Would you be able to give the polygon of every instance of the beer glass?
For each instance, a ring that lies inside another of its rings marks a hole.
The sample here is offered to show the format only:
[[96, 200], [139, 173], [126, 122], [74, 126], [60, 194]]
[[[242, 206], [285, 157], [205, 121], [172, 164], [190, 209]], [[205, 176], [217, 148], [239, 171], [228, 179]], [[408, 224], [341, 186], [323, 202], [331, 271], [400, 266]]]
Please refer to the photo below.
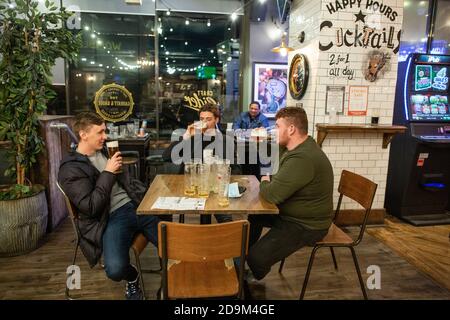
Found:
[[133, 137], [135, 131], [135, 127], [134, 123], [127, 123], [128, 138], [129, 137]]
[[194, 196], [196, 193], [195, 179], [196, 175], [196, 167], [197, 165], [192, 162], [186, 162], [184, 166], [184, 194], [187, 196]]
[[210, 190], [209, 176], [210, 172], [210, 168], [209, 164], [199, 164], [197, 165], [198, 185], [198, 196], [201, 197], [207, 198], [209, 196]]
[[206, 122], [200, 121], [195, 121], [193, 125], [194, 131], [196, 133], [204, 133], [206, 131], [207, 127], [207, 126]]
[[229, 205], [228, 188], [230, 182], [231, 172], [231, 167], [226, 165], [219, 165], [217, 169], [218, 194], [217, 197], [219, 206], [225, 207]]
[[[117, 140], [113, 141], [108, 141], [106, 144], [108, 152], [109, 158], [112, 158], [116, 152], [119, 152], [119, 145]], [[123, 172], [121, 168], [114, 173], [121, 173]]]

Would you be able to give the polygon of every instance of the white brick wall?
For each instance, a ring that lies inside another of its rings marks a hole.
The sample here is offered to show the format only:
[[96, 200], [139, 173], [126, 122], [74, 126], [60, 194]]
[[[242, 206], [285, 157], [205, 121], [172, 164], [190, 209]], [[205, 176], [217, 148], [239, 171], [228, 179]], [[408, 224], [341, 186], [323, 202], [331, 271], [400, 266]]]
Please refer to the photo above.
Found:
[[[403, 10], [403, 0], [381, 0], [377, 2], [390, 7], [397, 12], [398, 16], [392, 21], [380, 12], [366, 9], [367, 0], [361, 0], [361, 7], [346, 8], [330, 15], [326, 5], [335, 4], [335, 0], [294, 0], [291, 8], [289, 34], [289, 44], [297, 50], [290, 54], [288, 61], [297, 53], [302, 53], [306, 55], [310, 66], [310, 74], [308, 88], [302, 100], [295, 100], [288, 94], [287, 106], [295, 106], [301, 102], [308, 115], [309, 123], [309, 134], [316, 138], [315, 124], [320, 123], [329, 123], [329, 117], [325, 113], [326, 85], [341, 85], [345, 87], [344, 115], [338, 115], [338, 123], [366, 124], [372, 115], [378, 114], [380, 124], [392, 124], [392, 118], [397, 76], [397, 55], [383, 43], [379, 50], [390, 54], [390, 59], [386, 64], [384, 71], [375, 82], [370, 82], [364, 78], [363, 73], [367, 66], [369, 52], [376, 49], [369, 47], [365, 48], [360, 46], [350, 48], [344, 45], [340, 47], [334, 46], [328, 51], [319, 51], [319, 41], [324, 45], [332, 41], [336, 44], [336, 34], [339, 28], [355, 32], [355, 23], [361, 32], [363, 26], [362, 22], [355, 22], [355, 15], [361, 11], [365, 16], [365, 24], [376, 28], [378, 33], [385, 27], [388, 31], [391, 26], [395, 28], [394, 41], [394, 46], [397, 45], [397, 32], [402, 28]], [[372, 208], [378, 209], [383, 208], [389, 155], [389, 147], [382, 150], [382, 134], [370, 133], [349, 133], [347, 134], [328, 134], [322, 146], [324, 151], [328, 156], [333, 166], [335, 177], [335, 206], [337, 202], [337, 187], [341, 172], [344, 169], [363, 175], [378, 184], [377, 194]], [[368, 105], [367, 116], [347, 116], [349, 87], [354, 85], [368, 86]], [[345, 55], [349, 52], [349, 63], [345, 65], [354, 70], [354, 77], [350, 80], [345, 77], [332, 77], [328, 76], [331, 55]], [[319, 33], [321, 21], [330, 20], [333, 24], [333, 28], [325, 28]], [[343, 209], [350, 209], [359, 208], [346, 199], [343, 203]], [[297, 39], [300, 31], [305, 31], [305, 42], [301, 45]]]

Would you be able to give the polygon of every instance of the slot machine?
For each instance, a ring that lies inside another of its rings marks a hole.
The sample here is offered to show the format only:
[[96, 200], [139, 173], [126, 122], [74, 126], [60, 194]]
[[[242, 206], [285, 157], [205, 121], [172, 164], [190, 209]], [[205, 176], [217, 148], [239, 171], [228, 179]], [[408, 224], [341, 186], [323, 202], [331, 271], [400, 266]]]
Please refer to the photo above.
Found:
[[404, 134], [398, 135], [394, 138], [391, 145], [386, 189], [385, 206], [387, 212], [417, 226], [427, 225], [450, 224], [449, 206], [450, 174], [450, 120], [449, 95], [450, 56], [419, 54], [415, 53], [408, 56], [405, 65], [404, 79], [398, 80], [393, 124], [405, 125], [408, 129]]

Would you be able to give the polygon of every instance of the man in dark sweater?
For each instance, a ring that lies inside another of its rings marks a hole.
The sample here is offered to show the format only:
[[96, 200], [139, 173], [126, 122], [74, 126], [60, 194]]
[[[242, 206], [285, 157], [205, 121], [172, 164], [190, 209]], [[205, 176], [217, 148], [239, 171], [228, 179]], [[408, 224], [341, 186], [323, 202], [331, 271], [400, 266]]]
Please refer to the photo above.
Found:
[[[266, 200], [277, 205], [280, 211], [279, 215], [250, 215], [250, 236], [248, 264], [255, 278], [260, 280], [270, 271], [271, 266], [290, 255], [305, 245], [311, 245], [320, 240], [325, 236], [332, 221], [333, 199], [333, 174], [332, 167], [328, 158], [308, 133], [308, 124], [306, 112], [302, 108], [292, 107], [287, 107], [280, 110], [276, 115], [277, 141], [280, 146], [280, 158], [278, 170], [272, 177], [267, 176], [261, 177], [260, 196]], [[260, 239], [263, 227], [267, 227], [271, 229]]]
[[[221, 159], [225, 159], [230, 160], [232, 175], [237, 175], [242, 174], [241, 166], [237, 164], [235, 143], [233, 134], [223, 134], [216, 128], [220, 119], [220, 113], [218, 107], [213, 104], [208, 103], [200, 108], [199, 113], [200, 122], [198, 124], [202, 123], [202, 128], [195, 128], [193, 124], [189, 125], [183, 135], [181, 140], [173, 141], [169, 147], [164, 152], [163, 157], [164, 161], [180, 162], [180, 174], [184, 174], [184, 163], [195, 159], [199, 159], [203, 160], [204, 150], [210, 150], [213, 155], [217, 156]], [[232, 221], [232, 216], [228, 214], [215, 214], [216, 221], [220, 223]], [[201, 215], [200, 220], [201, 224], [207, 224], [211, 223], [211, 215]]]
[[74, 130], [80, 140], [76, 150], [70, 153], [61, 163], [58, 178], [58, 182], [71, 202], [77, 209], [79, 216], [77, 224], [80, 235], [80, 247], [91, 267], [96, 265], [103, 251], [106, 275], [114, 281], [127, 280], [125, 297], [133, 300], [142, 299], [143, 295], [139, 286], [138, 273], [135, 267], [130, 264], [129, 252], [133, 239], [137, 232], [142, 232], [148, 240], [157, 246], [157, 226], [159, 219], [154, 216], [136, 216], [136, 209], [146, 191], [145, 186], [139, 180], [127, 178], [125, 174], [118, 172], [122, 165], [122, 158], [120, 152], [116, 152], [109, 160], [104, 145], [107, 138], [104, 120], [94, 113], [90, 112], [84, 112], [77, 115], [74, 124]]

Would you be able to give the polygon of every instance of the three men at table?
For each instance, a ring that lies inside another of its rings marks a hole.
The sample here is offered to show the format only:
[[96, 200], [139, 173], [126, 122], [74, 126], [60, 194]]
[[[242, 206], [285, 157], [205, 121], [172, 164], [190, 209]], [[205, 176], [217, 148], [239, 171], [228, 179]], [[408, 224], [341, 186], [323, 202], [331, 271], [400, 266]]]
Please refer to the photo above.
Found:
[[[324, 237], [327, 233], [332, 221], [333, 199], [333, 173], [331, 164], [327, 157], [312, 137], [308, 136], [308, 124], [306, 112], [302, 108], [292, 107], [286, 107], [276, 113], [276, 127], [278, 131], [278, 143], [280, 147], [280, 159], [278, 171], [270, 178], [266, 176], [262, 177], [260, 187], [260, 194], [262, 198], [277, 205], [280, 211], [279, 215], [249, 215], [250, 226], [249, 251], [247, 262], [255, 278], [260, 280], [270, 271], [271, 266], [285, 258], [304, 246], [313, 245]], [[271, 228], [265, 235], [261, 237], [263, 227]]]
[[241, 113], [238, 118], [234, 121], [233, 125], [233, 129], [253, 129], [260, 128], [264, 127], [265, 128], [269, 127], [269, 122], [267, 118], [260, 112], [260, 105], [258, 101], [252, 101], [249, 106], [249, 111]]

